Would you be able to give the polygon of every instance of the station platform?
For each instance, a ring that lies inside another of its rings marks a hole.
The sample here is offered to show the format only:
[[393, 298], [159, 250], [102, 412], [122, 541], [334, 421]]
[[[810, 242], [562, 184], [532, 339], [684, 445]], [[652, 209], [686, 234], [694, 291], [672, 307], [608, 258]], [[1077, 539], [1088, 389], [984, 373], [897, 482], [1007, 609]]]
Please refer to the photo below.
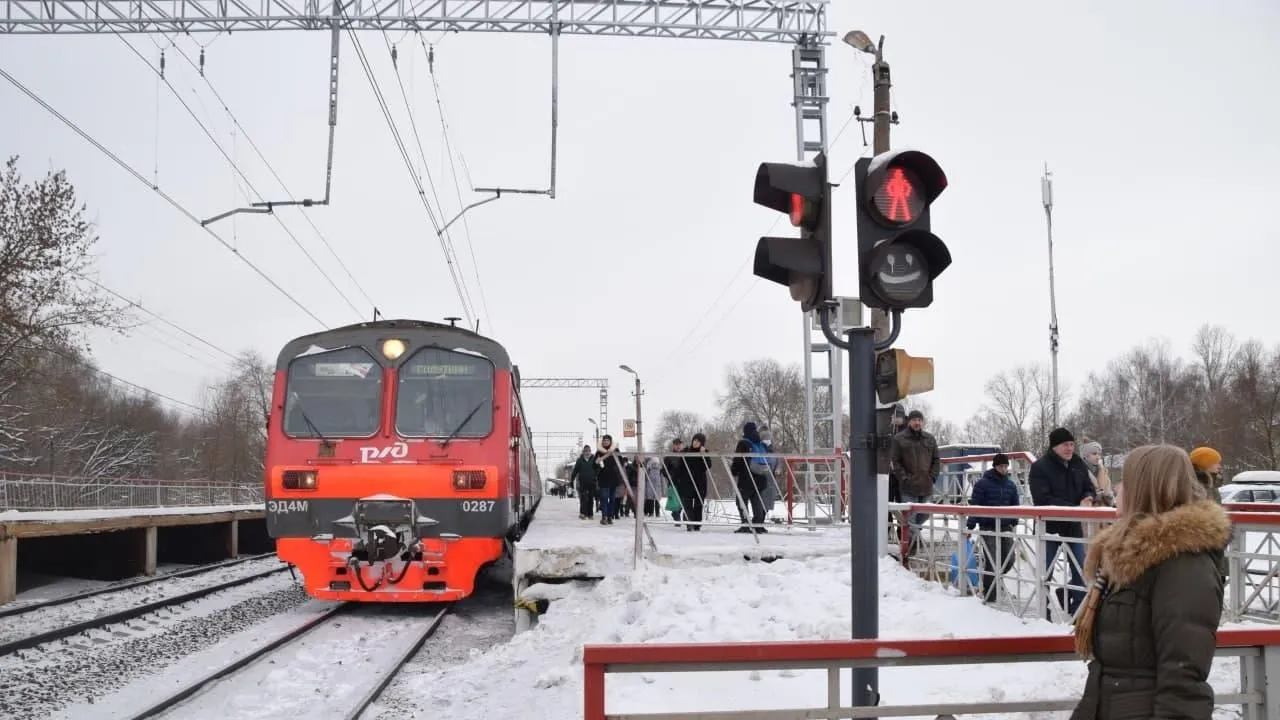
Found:
[[205, 563], [236, 557], [241, 553], [269, 552], [274, 547], [266, 532], [264, 507], [259, 504], [154, 508], [126, 508], [32, 511], [9, 510], [0, 512], [0, 604], [12, 601], [18, 591], [20, 574], [25, 567], [34, 573], [115, 581], [138, 575], [154, 575], [158, 562]]
[[[515, 546], [514, 569], [517, 580], [529, 585], [546, 581], [591, 580], [632, 570], [635, 534], [635, 517], [620, 518], [611, 526], [600, 526], [598, 514], [592, 521], [579, 519], [577, 498], [543, 497], [528, 531]], [[784, 558], [800, 560], [820, 556], [839, 555], [850, 552], [850, 533], [847, 526], [809, 527], [770, 527], [768, 534], [736, 534], [737, 525], [704, 525], [700, 532], [688, 532], [684, 527], [671, 524], [669, 514], [664, 522], [647, 522], [645, 562], [668, 567], [695, 567]]]

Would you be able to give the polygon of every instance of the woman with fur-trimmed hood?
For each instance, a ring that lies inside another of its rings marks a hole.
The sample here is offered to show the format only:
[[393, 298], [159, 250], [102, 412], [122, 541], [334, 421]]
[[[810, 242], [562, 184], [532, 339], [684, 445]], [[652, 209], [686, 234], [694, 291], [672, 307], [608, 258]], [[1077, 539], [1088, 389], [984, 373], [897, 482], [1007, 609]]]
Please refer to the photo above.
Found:
[[1214, 709], [1214, 692], [1207, 680], [1214, 656], [1223, 603], [1224, 584], [1216, 564], [1232, 532], [1225, 511], [1205, 495], [1186, 452], [1167, 444], [1138, 447], [1126, 457], [1124, 477], [1117, 490], [1117, 521], [1097, 535], [1087, 555], [1085, 573], [1095, 579], [1075, 624], [1076, 651], [1091, 663], [1084, 693], [1070, 720], [1114, 720], [1133, 718], [1178, 718], [1184, 720], [1210, 720]]

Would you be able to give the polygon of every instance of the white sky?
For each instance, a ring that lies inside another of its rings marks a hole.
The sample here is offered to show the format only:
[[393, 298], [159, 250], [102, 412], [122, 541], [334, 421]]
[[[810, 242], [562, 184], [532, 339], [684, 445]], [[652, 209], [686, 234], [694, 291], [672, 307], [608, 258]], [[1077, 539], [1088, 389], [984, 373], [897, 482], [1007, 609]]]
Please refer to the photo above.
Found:
[[[1039, 179], [1045, 161], [1055, 174], [1055, 234], [1063, 377], [1073, 384], [1137, 341], [1163, 335], [1185, 349], [1196, 326], [1210, 320], [1273, 345], [1280, 337], [1272, 315], [1277, 233], [1262, 209], [1280, 191], [1276, 88], [1280, 86], [1280, 6], [1267, 2], [996, 3], [842, 2], [830, 11], [830, 29], [884, 34], [895, 86], [893, 145], [926, 149], [942, 162], [952, 185], [934, 207], [934, 230], [951, 248], [955, 263], [938, 281], [933, 308], [908, 312], [899, 347], [936, 358], [937, 389], [925, 397], [940, 415], [962, 422], [983, 400], [982, 383], [997, 370], [1047, 358], [1047, 267]], [[629, 363], [646, 381], [646, 416], [671, 407], [711, 412], [726, 364], [769, 354], [790, 363], [801, 361], [801, 319], [785, 288], [753, 279], [748, 261], [774, 216], [750, 201], [756, 164], [794, 159], [789, 45], [565, 36], [562, 40], [558, 198], [504, 198], [468, 214], [470, 246], [459, 222], [453, 242], [486, 331], [508, 347], [525, 376], [608, 377], [613, 385], [609, 430], [618, 435], [631, 406]], [[321, 328], [203, 232], [7, 83], [0, 83], [0, 150], [21, 155], [27, 176], [65, 167], [100, 228], [100, 281], [232, 352], [252, 347], [272, 359], [286, 340]], [[243, 204], [230, 167], [180, 105], [118, 37], [108, 36], [8, 36], [0, 45], [0, 64], [149, 178], [157, 164], [159, 185], [200, 218]], [[308, 213], [385, 316], [430, 319], [463, 314], [437, 241], [349, 41], [344, 33], [333, 205]], [[545, 187], [549, 153], [549, 39], [533, 35], [431, 34], [451, 138], [478, 186]], [[206, 46], [206, 74], [297, 196], [323, 194], [328, 33], [247, 33], [196, 38]], [[278, 214], [360, 310], [352, 312], [270, 216], [242, 215], [213, 227], [331, 327], [367, 319], [372, 310], [297, 211]], [[106, 371], [198, 404], [202, 385], [221, 368], [217, 354], [191, 347], [160, 326], [122, 338], [94, 335], [93, 351]], [[392, 32], [446, 218], [459, 208], [423, 54], [414, 37]], [[872, 98], [867, 57], [838, 42], [829, 48], [832, 136], [859, 103], [869, 116]], [[526, 399], [534, 430], [589, 431], [598, 406], [595, 390], [535, 390]], [[198, 76], [171, 50], [166, 74], [231, 153], [233, 126]], [[360, 35], [411, 154], [418, 155], [381, 33]], [[837, 206], [836, 293], [857, 294], [852, 200]], [[287, 197], [238, 135], [233, 154], [255, 185], [272, 199]], [[839, 177], [865, 149], [855, 122], [832, 148], [833, 175]], [[129, 40], [155, 63], [161, 36], [130, 36]], [[199, 49], [189, 37], [177, 42], [194, 59]], [[463, 174], [463, 202], [479, 199]]]

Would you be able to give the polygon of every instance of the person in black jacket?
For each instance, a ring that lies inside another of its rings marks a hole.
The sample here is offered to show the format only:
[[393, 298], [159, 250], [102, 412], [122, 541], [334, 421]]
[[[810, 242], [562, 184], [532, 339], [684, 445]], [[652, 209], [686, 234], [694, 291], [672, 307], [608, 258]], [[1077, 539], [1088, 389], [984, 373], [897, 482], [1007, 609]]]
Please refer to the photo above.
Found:
[[706, 439], [704, 433], [697, 433], [692, 436], [690, 446], [684, 451], [685, 457], [681, 458], [681, 464], [688, 477], [688, 484], [678, 489], [686, 521], [686, 530], [693, 532], [701, 531], [704, 517], [704, 502], [708, 489], [708, 477], [713, 461], [707, 456]]
[[763, 499], [763, 492], [769, 479], [769, 469], [765, 455], [768, 451], [760, 437], [756, 422], [746, 422], [743, 428], [743, 436], [735, 447], [734, 453], [740, 455], [754, 454], [748, 457], [735, 457], [731, 463], [731, 470], [736, 482], [739, 498], [737, 502], [742, 525], [735, 532], [742, 533], [767, 533], [763, 526], [766, 514]]
[[596, 478], [600, 496], [601, 525], [611, 525], [617, 514], [617, 501], [616, 492], [623, 482], [624, 477], [623, 458], [613, 446], [613, 437], [607, 434], [600, 439], [600, 449], [596, 452], [595, 461], [597, 472]]
[[598, 492], [596, 481], [597, 470], [590, 446], [584, 446], [580, 455], [573, 467], [570, 479], [574, 483], [579, 497], [580, 519], [592, 519]]
[[[980, 538], [984, 549], [984, 572], [981, 578], [981, 586], [984, 602], [991, 603], [996, 600], [1001, 577], [1010, 570], [1016, 557], [1013, 533], [1019, 521], [1017, 518], [1005, 518], [985, 517], [976, 514], [969, 516], [966, 525], [968, 529], [981, 528]], [[1010, 461], [1007, 455], [1000, 453], [993, 458], [992, 465], [973, 486], [970, 502], [970, 506], [1007, 507], [1019, 506], [1021, 502], [1017, 485], [1009, 475]]]
[[[1032, 464], [1028, 479], [1035, 506], [1092, 507], [1096, 498], [1096, 490], [1083, 459], [1075, 453], [1075, 438], [1066, 428], [1057, 428], [1049, 434], [1049, 450]], [[1065, 546], [1072, 556], [1068, 561], [1071, 586], [1068, 590], [1067, 612], [1074, 615], [1086, 593], [1081, 575], [1085, 559], [1085, 546], [1083, 542], [1083, 527], [1081, 521], [1059, 520], [1043, 522], [1044, 533], [1067, 540], [1046, 539], [1046, 570], [1050, 576], [1060, 548]]]

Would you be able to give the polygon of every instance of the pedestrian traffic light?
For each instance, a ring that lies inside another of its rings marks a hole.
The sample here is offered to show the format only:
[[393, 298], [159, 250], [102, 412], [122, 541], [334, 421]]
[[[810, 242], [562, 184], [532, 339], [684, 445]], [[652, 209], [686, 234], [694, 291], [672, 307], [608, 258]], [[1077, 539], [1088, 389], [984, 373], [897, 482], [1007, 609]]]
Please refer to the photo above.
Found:
[[951, 255], [944, 242], [931, 232], [930, 206], [947, 186], [946, 176], [935, 160], [926, 153], [912, 150], [898, 150], [859, 160], [855, 166], [859, 263], [859, 299], [865, 307], [893, 310], [928, 307], [933, 301], [933, 281], [951, 264]]
[[792, 225], [800, 228], [801, 238], [763, 237], [759, 239], [754, 256], [754, 275], [790, 287], [792, 299], [800, 302], [802, 310], [807, 312], [821, 306], [832, 297], [831, 271], [831, 208], [826, 155], [819, 154], [811, 165], [797, 165], [778, 163], [762, 163], [757, 170], [754, 186], [754, 203], [787, 214]]
[[875, 365], [875, 382], [877, 397], [881, 404], [894, 403], [911, 395], [927, 392], [934, 388], [934, 366], [932, 357], [913, 357], [899, 349], [890, 349], [877, 354]]

